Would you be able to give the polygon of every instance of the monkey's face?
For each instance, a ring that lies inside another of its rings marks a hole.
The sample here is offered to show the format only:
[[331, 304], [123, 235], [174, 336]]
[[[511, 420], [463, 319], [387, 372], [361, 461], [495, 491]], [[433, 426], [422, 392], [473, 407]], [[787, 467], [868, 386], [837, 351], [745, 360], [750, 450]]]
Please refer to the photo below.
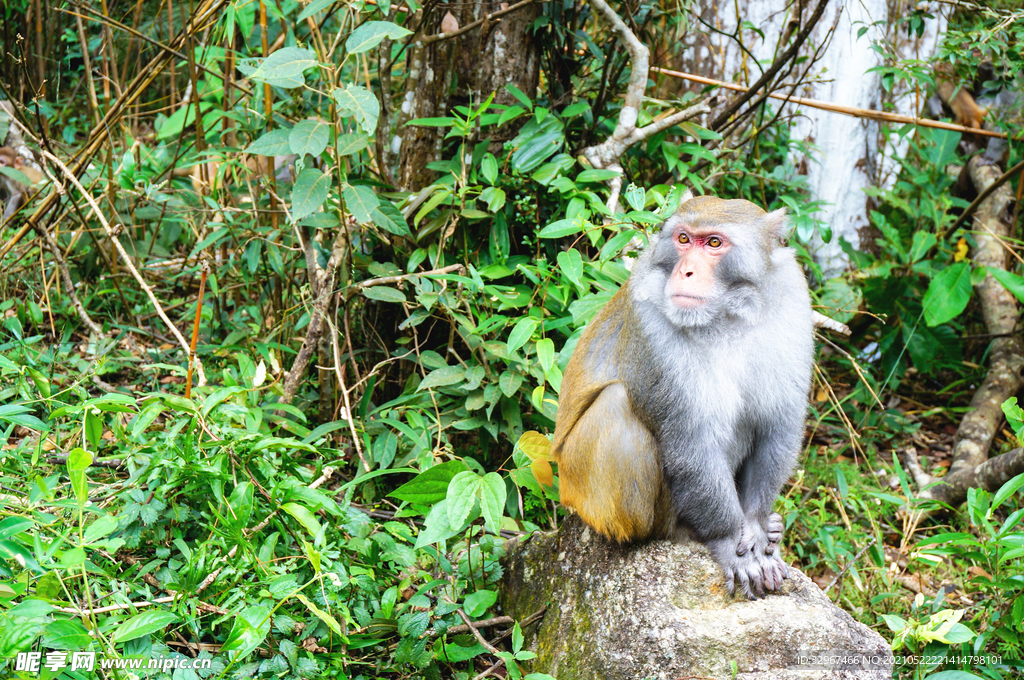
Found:
[[761, 284], [771, 266], [771, 253], [785, 217], [783, 212], [768, 214], [753, 204], [742, 200], [726, 201], [711, 197], [700, 197], [686, 202], [666, 221], [635, 269], [632, 285], [636, 299], [653, 304], [669, 322], [680, 328], [704, 326], [724, 320], [728, 316], [754, 321], [762, 307]]

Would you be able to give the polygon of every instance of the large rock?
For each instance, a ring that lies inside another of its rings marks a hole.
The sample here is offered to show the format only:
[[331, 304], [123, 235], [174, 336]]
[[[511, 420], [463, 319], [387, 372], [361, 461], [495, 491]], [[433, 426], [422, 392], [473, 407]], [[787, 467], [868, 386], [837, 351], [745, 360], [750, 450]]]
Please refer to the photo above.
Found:
[[720, 570], [701, 544], [658, 541], [636, 546], [619, 547], [595, 534], [574, 515], [556, 532], [537, 534], [508, 543], [501, 597], [504, 612], [521, 620], [547, 606], [542, 619], [526, 627], [527, 647], [538, 654], [530, 670], [554, 675], [560, 680], [638, 680], [644, 677], [671, 680], [682, 677], [732, 678], [735, 663], [738, 678], [752, 680], [839, 678], [889, 680], [892, 676], [891, 651], [885, 639], [834, 605], [809, 578], [792, 568], [781, 593], [754, 602], [728, 596]]

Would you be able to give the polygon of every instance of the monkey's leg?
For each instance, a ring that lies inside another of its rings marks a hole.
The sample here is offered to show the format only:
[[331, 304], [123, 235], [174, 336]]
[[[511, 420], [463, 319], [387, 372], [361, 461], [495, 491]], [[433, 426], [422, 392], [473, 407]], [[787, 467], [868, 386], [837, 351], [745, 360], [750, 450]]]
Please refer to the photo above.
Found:
[[744, 544], [739, 549], [752, 551], [758, 559], [763, 561], [764, 580], [767, 588], [773, 590], [780, 588], [782, 580], [788, 577], [788, 568], [781, 558], [781, 543], [784, 527], [783, 519], [779, 514], [772, 512], [772, 506], [791, 470], [798, 444], [794, 444], [798, 436], [800, 425], [795, 424], [787, 430], [788, 434], [774, 433], [773, 437], [765, 433], [759, 433], [755, 440], [754, 450], [737, 475], [737, 488], [745, 517]]
[[576, 510], [586, 523], [602, 534], [618, 541], [627, 541], [666, 535], [668, 523], [675, 524], [669, 508], [656, 441], [634, 414], [622, 383], [613, 383], [606, 387], [581, 416], [565, 439], [558, 454], [561, 500], [563, 504]]
[[672, 451], [686, 451], [685, 455], [666, 453], [666, 473], [674, 507], [682, 523], [692, 531], [696, 538], [706, 545], [724, 573], [728, 590], [732, 594], [738, 587], [749, 599], [764, 593], [766, 582], [763, 556], [747, 548], [751, 542], [749, 531], [726, 454], [713, 441], [680, 443], [672, 446]]

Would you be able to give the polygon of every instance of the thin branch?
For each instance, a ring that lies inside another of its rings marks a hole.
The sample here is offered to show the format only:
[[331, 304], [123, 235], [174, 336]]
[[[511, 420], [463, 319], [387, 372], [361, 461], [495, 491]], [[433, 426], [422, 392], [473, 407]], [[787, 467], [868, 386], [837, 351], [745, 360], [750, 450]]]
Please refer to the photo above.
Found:
[[[1008, 134], [989, 130], [970, 128], [956, 124], [856, 107], [836, 104], [824, 101], [776, 93], [772, 92], [767, 95], [771, 98], [799, 105], [866, 119], [907, 124], [1006, 139]], [[651, 71], [677, 78], [740, 92], [747, 92], [750, 88], [709, 78], [658, 67], [651, 67]]]
[[501, 10], [495, 11], [452, 32], [442, 33], [426, 36], [419, 41], [422, 46], [426, 46], [437, 41], [449, 39], [460, 36], [477, 27], [526, 6], [532, 4], [539, 0], [524, 0]]
[[793, 59], [797, 54], [822, 16], [828, 0], [819, 0], [814, 11], [791, 45], [747, 91], [727, 106], [709, 126], [711, 130], [716, 130], [720, 127], [762, 88], [770, 82], [786, 63]]
[[[94, 216], [98, 219], [107, 235], [118, 252], [125, 266], [136, 280], [149, 299], [160, 317], [175, 337], [187, 356], [189, 355], [189, 344], [178, 329], [167, 316], [152, 290], [145, 281], [134, 265], [131, 258], [119, 240], [94, 199], [81, 184], [77, 178], [59, 158], [45, 150], [41, 149], [40, 153], [57, 166], [70, 183], [78, 189], [90, 207]], [[206, 378], [201, 360], [196, 356], [195, 365], [199, 377], [198, 386], [206, 385]]]

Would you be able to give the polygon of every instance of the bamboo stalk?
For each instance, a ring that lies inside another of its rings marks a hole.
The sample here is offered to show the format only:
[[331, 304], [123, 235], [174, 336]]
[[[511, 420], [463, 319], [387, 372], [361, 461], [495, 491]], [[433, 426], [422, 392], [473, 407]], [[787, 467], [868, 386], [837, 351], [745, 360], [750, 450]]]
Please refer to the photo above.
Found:
[[[1004, 139], [1008, 138], [1007, 134], [983, 129], [970, 128], [956, 124], [856, 107], [841, 105], [813, 99], [770, 93], [771, 98], [810, 107], [851, 116], [889, 122], [908, 124]], [[651, 67], [650, 70], [672, 77], [746, 93], [750, 89], [739, 85], [658, 67]]]

